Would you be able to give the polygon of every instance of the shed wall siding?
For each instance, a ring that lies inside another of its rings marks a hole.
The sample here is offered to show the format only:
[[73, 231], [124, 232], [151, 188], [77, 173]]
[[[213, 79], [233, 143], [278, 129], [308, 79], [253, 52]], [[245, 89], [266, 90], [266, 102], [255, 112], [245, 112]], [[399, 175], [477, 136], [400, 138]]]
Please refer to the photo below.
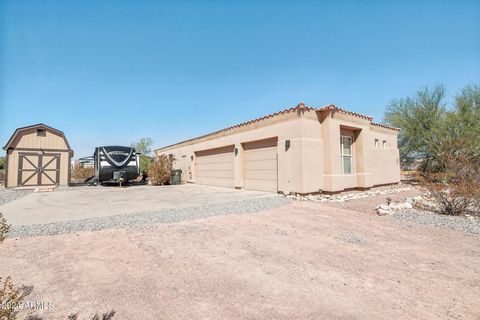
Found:
[[68, 148], [63, 137], [49, 131], [46, 131], [46, 136], [38, 136], [36, 129], [32, 130], [29, 130], [20, 134], [14, 139], [13, 144], [17, 148], [35, 148], [50, 149], [67, 150]]

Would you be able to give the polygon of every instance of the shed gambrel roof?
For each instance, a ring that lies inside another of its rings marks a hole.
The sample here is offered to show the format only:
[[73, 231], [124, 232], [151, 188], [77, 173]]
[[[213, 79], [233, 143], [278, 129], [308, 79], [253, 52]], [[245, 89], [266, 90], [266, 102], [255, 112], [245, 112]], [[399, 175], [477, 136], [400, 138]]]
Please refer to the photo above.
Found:
[[54, 133], [62, 137], [68, 149], [68, 151], [72, 153], [73, 151], [70, 146], [67, 139], [66, 140], [65, 134], [61, 131], [52, 127], [46, 125], [42, 123], [37, 124], [33, 125], [17, 128], [6, 144], [2, 149], [6, 150], [10, 149], [12, 144], [17, 136], [23, 131], [25, 131], [33, 129], [42, 129], [53, 132]]
[[292, 112], [313, 111], [333, 111], [364, 119], [369, 121], [371, 125], [380, 127], [388, 129], [395, 131], [400, 131], [400, 129], [386, 125], [373, 122], [373, 117], [366, 115], [350, 111], [336, 106], [332, 104], [321, 107], [311, 107], [307, 106], [303, 103], [299, 103], [297, 106], [289, 108], [248, 121], [232, 126], [221, 129], [210, 133], [185, 140], [169, 145], [160, 148], [154, 149], [156, 151], [172, 147], [178, 145], [190, 142], [204, 138], [212, 136], [241, 127], [245, 126], [284, 114]]

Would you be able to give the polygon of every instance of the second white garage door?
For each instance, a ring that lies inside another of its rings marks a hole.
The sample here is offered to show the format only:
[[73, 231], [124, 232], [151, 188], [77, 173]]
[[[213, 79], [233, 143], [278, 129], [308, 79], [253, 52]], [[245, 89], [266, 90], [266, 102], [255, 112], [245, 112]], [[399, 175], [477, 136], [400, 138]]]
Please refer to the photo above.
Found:
[[277, 168], [277, 138], [268, 139], [245, 143], [243, 144], [244, 152], [244, 188], [246, 189], [264, 191], [277, 192], [278, 190], [277, 175], [278, 177]]
[[195, 152], [196, 158], [196, 183], [201, 184], [225, 187], [234, 187], [234, 145], [224, 147], [206, 150]]

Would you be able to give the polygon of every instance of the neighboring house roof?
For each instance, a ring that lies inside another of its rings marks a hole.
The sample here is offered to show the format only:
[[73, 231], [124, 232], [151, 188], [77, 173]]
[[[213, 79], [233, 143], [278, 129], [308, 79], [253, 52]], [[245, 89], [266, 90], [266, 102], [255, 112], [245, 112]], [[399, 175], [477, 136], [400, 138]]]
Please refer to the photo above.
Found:
[[155, 149], [155, 151], [171, 147], [177, 145], [197, 140], [211, 136], [240, 127], [246, 126], [250, 124], [258, 122], [274, 117], [284, 114], [292, 112], [311, 111], [331, 111], [338, 112], [357, 117], [370, 121], [372, 125], [396, 131], [401, 130], [398, 128], [392, 127], [385, 125], [372, 122], [373, 117], [361, 114], [343, 109], [336, 106], [332, 104], [322, 107], [318, 108], [306, 106], [304, 103], [299, 103], [297, 106], [289, 108], [248, 121], [232, 126], [221, 129], [210, 133], [185, 140], [169, 145], [159, 148]]
[[8, 150], [11, 146], [17, 136], [23, 131], [34, 129], [44, 129], [52, 132], [59, 135], [63, 138], [68, 149], [68, 151], [73, 152], [63, 132], [59, 130], [41, 123], [33, 125], [17, 128], [6, 144], [3, 148], [4, 150]]

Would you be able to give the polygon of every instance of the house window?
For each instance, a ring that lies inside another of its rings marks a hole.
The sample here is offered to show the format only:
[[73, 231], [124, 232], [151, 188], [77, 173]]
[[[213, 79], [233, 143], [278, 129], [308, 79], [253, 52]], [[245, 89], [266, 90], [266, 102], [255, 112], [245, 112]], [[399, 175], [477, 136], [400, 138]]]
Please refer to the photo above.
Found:
[[375, 147], [377, 148], [379, 144], [379, 140], [377, 139], [375, 139]]
[[341, 152], [342, 172], [344, 174], [352, 174], [352, 137], [348, 136], [341, 136], [340, 142], [341, 146]]
[[383, 140], [383, 148], [386, 148], [387, 141], [385, 140]]
[[44, 129], [37, 129], [37, 136], [44, 137], [46, 136], [46, 130]]

